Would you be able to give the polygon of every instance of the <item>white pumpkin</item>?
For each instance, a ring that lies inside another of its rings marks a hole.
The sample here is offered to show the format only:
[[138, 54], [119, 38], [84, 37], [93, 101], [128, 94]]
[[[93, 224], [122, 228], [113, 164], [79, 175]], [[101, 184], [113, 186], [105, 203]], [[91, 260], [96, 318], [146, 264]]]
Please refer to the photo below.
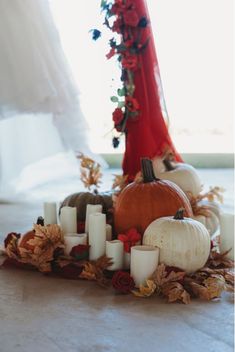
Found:
[[176, 217], [166, 217], [160, 218], [152, 222], [147, 228], [143, 237], [143, 244], [155, 246], [160, 249], [160, 263], [164, 263], [165, 265], [177, 267], [189, 273], [191, 273], [203, 267], [207, 261], [210, 251], [210, 236], [208, 231], [202, 223], [190, 218], [183, 218], [183, 209], [177, 212]]
[[195, 168], [189, 164], [183, 163], [171, 163], [173, 169], [168, 171], [162, 159], [158, 157], [153, 159], [153, 164], [155, 176], [158, 178], [172, 181], [176, 184], [186, 193], [192, 194], [193, 196], [197, 196], [201, 192], [202, 188], [202, 183], [200, 178]]
[[204, 225], [207, 229], [211, 237], [216, 233], [219, 228], [219, 220], [215, 213], [208, 209], [207, 212], [208, 216], [202, 215], [197, 215], [193, 216], [193, 219], [198, 221]]
[[214, 213], [217, 217], [219, 219], [221, 214], [221, 210], [220, 205], [218, 202], [211, 201], [204, 199], [202, 200], [198, 203], [199, 208], [201, 206], [206, 206], [208, 209], [209, 210]]

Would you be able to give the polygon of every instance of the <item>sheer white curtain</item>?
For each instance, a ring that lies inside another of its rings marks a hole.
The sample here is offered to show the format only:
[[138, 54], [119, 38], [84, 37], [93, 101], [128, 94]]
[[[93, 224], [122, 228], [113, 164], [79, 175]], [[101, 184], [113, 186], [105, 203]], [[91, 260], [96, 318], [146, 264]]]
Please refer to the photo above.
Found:
[[58, 33], [50, 9], [49, 2], [45, 0], [0, 0], [0, 44], [1, 48], [0, 61], [0, 191], [0, 197], [8, 196], [18, 191], [25, 190], [47, 180], [62, 176], [69, 173], [77, 172], [75, 156], [68, 151], [80, 151], [92, 155], [88, 146], [87, 129], [87, 124], [80, 107], [78, 91], [63, 51]]

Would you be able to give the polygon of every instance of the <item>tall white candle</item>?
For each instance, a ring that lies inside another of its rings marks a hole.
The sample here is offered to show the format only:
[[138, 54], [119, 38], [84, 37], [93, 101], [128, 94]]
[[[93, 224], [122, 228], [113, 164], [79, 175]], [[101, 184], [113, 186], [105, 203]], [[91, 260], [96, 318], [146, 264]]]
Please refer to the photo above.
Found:
[[151, 276], [156, 269], [158, 265], [159, 257], [159, 248], [158, 248], [151, 246], [147, 246], [143, 245], [145, 246], [133, 246], [131, 249], [131, 262], [130, 266], [131, 270], [131, 275], [133, 278], [135, 282], [136, 287], [140, 287], [138, 285], [145, 284], [146, 280]]
[[231, 250], [227, 255], [230, 259], [234, 260], [234, 214], [225, 213], [221, 213], [220, 216], [220, 249], [221, 253], [225, 252], [231, 248]]
[[110, 224], [106, 224], [106, 239], [107, 241], [111, 241], [112, 239], [112, 226]]
[[89, 256], [90, 260], [95, 260], [104, 255], [105, 254], [106, 244], [106, 215], [101, 213], [93, 213], [95, 214], [90, 214], [89, 219], [89, 246], [90, 244]]
[[64, 236], [64, 241], [65, 247], [64, 251], [66, 255], [70, 255], [70, 253], [73, 247], [81, 244], [82, 245], [86, 245], [87, 243], [87, 234], [83, 234], [69, 233]]
[[46, 225], [53, 224], [57, 224], [57, 210], [56, 203], [54, 202], [44, 202], [43, 206], [44, 210], [44, 224]]
[[112, 258], [112, 260], [113, 264], [106, 269], [113, 271], [118, 270], [119, 270], [123, 268], [124, 247], [123, 242], [122, 242], [118, 240], [114, 240], [112, 241], [106, 241], [106, 255], [108, 258]]
[[94, 204], [87, 204], [86, 213], [85, 228], [85, 232], [88, 233], [89, 233], [89, 217], [91, 214], [98, 213], [102, 213], [102, 205], [100, 204], [92, 205]]
[[63, 234], [72, 233], [77, 233], [77, 209], [72, 207], [64, 206], [66, 207], [61, 208], [60, 221]]

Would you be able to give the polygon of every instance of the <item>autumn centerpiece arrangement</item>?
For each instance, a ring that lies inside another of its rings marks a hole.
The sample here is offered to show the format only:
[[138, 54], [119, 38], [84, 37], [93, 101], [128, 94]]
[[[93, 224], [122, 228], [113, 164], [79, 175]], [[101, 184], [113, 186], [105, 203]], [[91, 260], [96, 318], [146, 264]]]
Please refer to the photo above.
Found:
[[[8, 234], [4, 243], [4, 253], [6, 257], [1, 265], [6, 268], [11, 266], [32, 270], [37, 270], [47, 275], [58, 275], [68, 279], [82, 279], [95, 281], [103, 287], [112, 286], [115, 291], [121, 294], [132, 294], [137, 297], [148, 297], [155, 294], [167, 298], [168, 302], [180, 301], [186, 304], [194, 297], [209, 300], [220, 297], [222, 291], [233, 291], [233, 261], [227, 257], [228, 251], [221, 254], [216, 241], [212, 242], [209, 232], [202, 223], [194, 219], [191, 204], [185, 193], [172, 181], [156, 179], [151, 159], [142, 159], [142, 172], [133, 183], [125, 186], [121, 177], [116, 177], [114, 188], [120, 184], [119, 191], [115, 191], [115, 196], [110, 198], [112, 219], [107, 223], [108, 217], [106, 208], [102, 198], [95, 199], [96, 195], [87, 195], [88, 199], [79, 199], [84, 193], [78, 193], [75, 197], [77, 203], [66, 203], [60, 208], [59, 225], [55, 216], [56, 205], [47, 203], [44, 209], [44, 220], [41, 216], [30, 231], [22, 235], [15, 233]], [[81, 176], [85, 184], [89, 186], [100, 181], [100, 168], [91, 160], [81, 155], [81, 165], [83, 169]], [[83, 233], [78, 223], [82, 220], [84, 224]], [[71, 200], [73, 196], [66, 198]]]

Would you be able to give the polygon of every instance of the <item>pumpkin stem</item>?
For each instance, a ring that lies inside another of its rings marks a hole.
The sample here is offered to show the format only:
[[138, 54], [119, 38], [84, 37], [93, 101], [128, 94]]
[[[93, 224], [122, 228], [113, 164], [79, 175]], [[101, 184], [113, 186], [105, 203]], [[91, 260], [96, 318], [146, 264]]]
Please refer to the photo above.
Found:
[[176, 169], [175, 168], [172, 164], [171, 160], [167, 159], [164, 159], [163, 162], [164, 166], [165, 166], [167, 171], [171, 171]]
[[45, 226], [44, 225], [44, 218], [41, 216], [40, 215], [37, 219], [37, 225]]
[[146, 158], [142, 158], [141, 161], [141, 165], [143, 180], [144, 183], [149, 183], [154, 181], [158, 181], [159, 179], [156, 178], [154, 174], [152, 162], [150, 159]]
[[184, 220], [184, 215], [183, 217], [185, 209], [184, 208], [180, 208], [176, 213], [174, 217], [175, 220]]

